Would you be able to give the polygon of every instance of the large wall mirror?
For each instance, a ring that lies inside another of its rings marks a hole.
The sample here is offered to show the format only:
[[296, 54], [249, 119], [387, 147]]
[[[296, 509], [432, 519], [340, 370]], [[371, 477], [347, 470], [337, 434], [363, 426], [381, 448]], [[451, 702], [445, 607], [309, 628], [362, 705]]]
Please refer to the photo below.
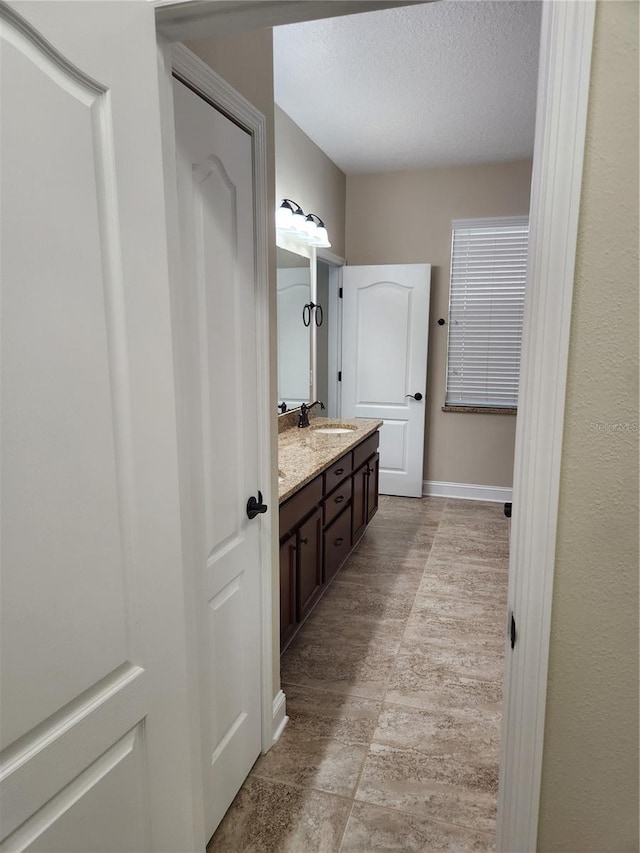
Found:
[[277, 246], [277, 289], [278, 357], [278, 402], [280, 407], [285, 404], [286, 410], [300, 406], [303, 402], [310, 403], [311, 383], [311, 351], [310, 326], [305, 326], [304, 320], [305, 306], [311, 302], [311, 259], [288, 249]]
[[[337, 380], [338, 358], [337, 351], [337, 280], [332, 273], [336, 268], [316, 257], [316, 250], [298, 246], [293, 242], [283, 242], [279, 235], [277, 249], [278, 394], [279, 411], [287, 411], [319, 398], [326, 405], [325, 413], [335, 417], [338, 413], [336, 381], [331, 382], [330, 376]], [[309, 305], [321, 306], [309, 311]]]

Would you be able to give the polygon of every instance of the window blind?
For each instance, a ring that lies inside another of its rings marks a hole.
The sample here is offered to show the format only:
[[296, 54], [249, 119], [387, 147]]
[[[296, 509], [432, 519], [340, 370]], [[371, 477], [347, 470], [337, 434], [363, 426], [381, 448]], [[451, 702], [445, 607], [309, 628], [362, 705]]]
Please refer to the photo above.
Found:
[[528, 217], [485, 220], [459, 220], [452, 222], [452, 242], [446, 393], [446, 405], [492, 407], [517, 407], [527, 261]]

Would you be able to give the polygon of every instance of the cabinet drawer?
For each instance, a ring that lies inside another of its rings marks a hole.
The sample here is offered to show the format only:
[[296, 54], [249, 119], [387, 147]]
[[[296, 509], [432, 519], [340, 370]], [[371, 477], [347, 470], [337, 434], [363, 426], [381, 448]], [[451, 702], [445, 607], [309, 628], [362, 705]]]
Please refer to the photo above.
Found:
[[375, 433], [366, 439], [354, 449], [353, 454], [354, 458], [353, 465], [353, 469], [357, 470], [361, 464], [374, 454], [376, 453], [379, 443], [379, 433], [377, 430]]
[[324, 582], [326, 583], [331, 580], [348, 555], [351, 549], [351, 511], [350, 506], [339, 515], [329, 527], [324, 531]]
[[353, 471], [353, 456], [350, 451], [342, 457], [324, 472], [324, 495], [328, 494], [346, 477]]
[[280, 529], [279, 534], [281, 540], [297, 526], [322, 500], [322, 476], [318, 476], [293, 496], [280, 506], [279, 515]]
[[324, 500], [324, 522], [326, 526], [348, 505], [352, 495], [352, 478], [347, 476], [347, 479]]

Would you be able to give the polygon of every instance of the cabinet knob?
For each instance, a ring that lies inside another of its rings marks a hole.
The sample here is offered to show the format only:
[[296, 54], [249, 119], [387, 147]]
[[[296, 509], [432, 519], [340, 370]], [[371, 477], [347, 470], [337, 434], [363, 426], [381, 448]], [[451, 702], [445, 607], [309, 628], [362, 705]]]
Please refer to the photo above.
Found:
[[341, 467], [334, 472], [336, 476], [340, 475], [344, 473], [344, 469]]
[[344, 501], [344, 496], [342, 495], [339, 496], [335, 498], [335, 503], [338, 504], [339, 504]]
[[343, 543], [344, 539], [343, 537], [340, 537], [336, 539], [334, 544], [335, 544], [336, 547], [340, 546]]
[[305, 538], [301, 537], [300, 540], [300, 544], [306, 545], [307, 543], [308, 545], [308, 538]]

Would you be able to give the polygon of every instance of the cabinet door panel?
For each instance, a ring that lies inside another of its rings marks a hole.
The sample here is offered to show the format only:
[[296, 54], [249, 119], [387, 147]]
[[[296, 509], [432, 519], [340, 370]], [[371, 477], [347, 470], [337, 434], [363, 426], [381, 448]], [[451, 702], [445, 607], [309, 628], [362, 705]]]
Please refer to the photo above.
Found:
[[298, 539], [298, 621], [302, 621], [306, 616], [320, 594], [322, 585], [322, 509], [318, 508], [299, 530]]
[[370, 522], [377, 511], [378, 507], [379, 466], [379, 454], [368, 460], [367, 507], [367, 524]]
[[281, 645], [285, 644], [293, 634], [296, 624], [296, 562], [297, 555], [296, 536], [294, 533], [284, 541], [280, 548], [280, 629]]
[[325, 561], [324, 576], [325, 584], [331, 580], [347, 557], [351, 549], [351, 511], [348, 507], [324, 532], [324, 557]]
[[367, 523], [367, 479], [368, 481], [367, 469], [368, 465], [366, 463], [357, 470], [353, 476], [352, 517], [352, 544], [354, 545], [363, 534]]

